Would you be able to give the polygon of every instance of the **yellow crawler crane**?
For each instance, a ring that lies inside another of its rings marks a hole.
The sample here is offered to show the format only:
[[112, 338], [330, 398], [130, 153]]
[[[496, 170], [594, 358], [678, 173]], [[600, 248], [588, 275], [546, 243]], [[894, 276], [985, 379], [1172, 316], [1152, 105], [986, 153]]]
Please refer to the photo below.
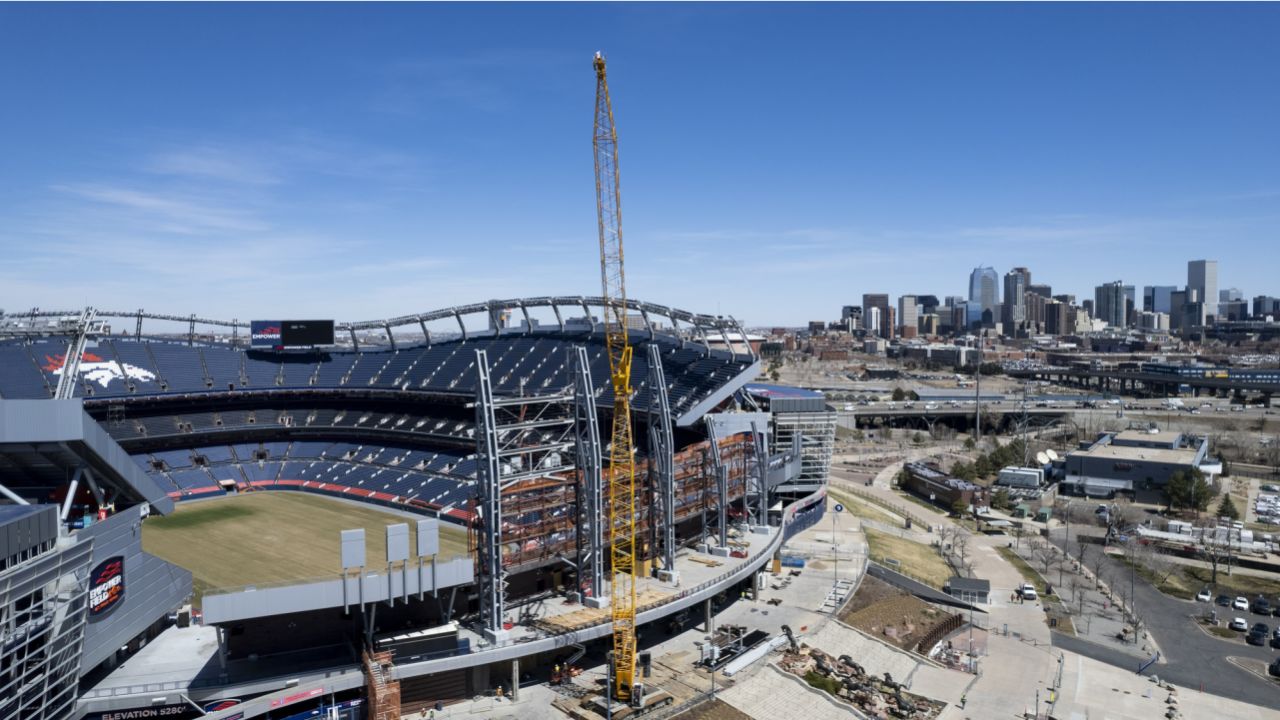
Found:
[[630, 407], [631, 395], [630, 377], [632, 352], [628, 339], [617, 142], [603, 56], [596, 52], [593, 64], [596, 76], [596, 102], [593, 139], [602, 288], [606, 340], [614, 398], [611, 441], [609, 446], [608, 535], [612, 573], [611, 603], [613, 628], [614, 696], [620, 702], [632, 702], [636, 667], [636, 590], [637, 580], [635, 484], [635, 465]]

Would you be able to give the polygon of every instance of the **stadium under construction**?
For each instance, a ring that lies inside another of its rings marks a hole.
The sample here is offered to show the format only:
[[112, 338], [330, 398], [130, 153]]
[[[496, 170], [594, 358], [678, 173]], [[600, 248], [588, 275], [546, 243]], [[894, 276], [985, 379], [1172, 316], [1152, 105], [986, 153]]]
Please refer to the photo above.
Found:
[[[36, 527], [9, 537], [2, 602], [25, 627], [5, 627], [6, 643], [22, 634], [29, 650], [0, 675], [0, 717], [133, 717], [284, 718], [324, 707], [339, 717], [418, 711], [459, 701], [545, 669], [603, 656], [611, 630], [608, 501], [612, 479], [608, 440], [614, 405], [602, 298], [545, 297], [480, 303], [378, 321], [350, 323], [245, 322], [141, 312], [40, 311], [0, 316], [0, 477], [5, 527]], [[822, 515], [836, 417], [817, 394], [760, 391], [758, 356], [735, 321], [627, 299], [633, 355], [631, 409], [636, 435], [637, 620], [641, 648], [677, 620], [695, 623], [754, 583], [788, 538]], [[22, 694], [36, 674], [63, 692]], [[43, 602], [41, 614], [16, 611]]]

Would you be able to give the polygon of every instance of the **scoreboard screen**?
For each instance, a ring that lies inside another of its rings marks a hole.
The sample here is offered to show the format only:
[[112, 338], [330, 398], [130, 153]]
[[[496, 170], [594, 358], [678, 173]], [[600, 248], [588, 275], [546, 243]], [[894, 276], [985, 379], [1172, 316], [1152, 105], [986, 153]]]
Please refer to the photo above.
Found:
[[287, 348], [298, 347], [332, 346], [335, 340], [334, 320], [300, 320], [298, 321], [283, 321], [281, 331], [281, 336], [282, 345]]
[[251, 321], [251, 348], [266, 349], [284, 349], [309, 348], [335, 345], [334, 320], [291, 320], [289, 321]]

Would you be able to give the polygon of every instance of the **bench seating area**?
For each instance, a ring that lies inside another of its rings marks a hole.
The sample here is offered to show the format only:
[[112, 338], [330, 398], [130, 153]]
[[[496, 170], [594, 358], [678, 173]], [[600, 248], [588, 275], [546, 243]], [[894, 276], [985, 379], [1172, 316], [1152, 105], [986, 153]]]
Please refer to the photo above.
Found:
[[[199, 393], [244, 390], [328, 388], [370, 388], [474, 395], [476, 350], [486, 350], [496, 394], [538, 394], [556, 390], [572, 383], [569, 349], [578, 344], [586, 344], [599, 404], [612, 404], [607, 358], [601, 334], [538, 331], [527, 335], [484, 336], [438, 342], [431, 345], [359, 351], [323, 351], [280, 353], [242, 349], [220, 344], [187, 344], [170, 340], [111, 337], [92, 340], [83, 357], [76, 395], [82, 397], [142, 396], [172, 393]], [[651, 342], [661, 347], [672, 409], [679, 415], [748, 368], [752, 360], [665, 335], [637, 338], [632, 372], [637, 392], [633, 407], [648, 407], [646, 346]], [[14, 340], [0, 342], [0, 398], [45, 398], [57, 386], [66, 350], [66, 339], [54, 337], [25, 342]]]

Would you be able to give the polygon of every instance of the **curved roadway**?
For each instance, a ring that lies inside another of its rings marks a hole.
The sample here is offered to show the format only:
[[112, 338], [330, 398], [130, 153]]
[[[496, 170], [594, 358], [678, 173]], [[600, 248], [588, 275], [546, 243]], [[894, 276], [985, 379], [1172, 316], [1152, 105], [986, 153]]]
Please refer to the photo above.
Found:
[[[1139, 577], [1134, 584], [1137, 611], [1162, 652], [1162, 662], [1152, 666], [1146, 674], [1156, 674], [1164, 681], [1261, 706], [1280, 710], [1280, 684], [1264, 680], [1226, 660], [1227, 656], [1245, 657], [1270, 662], [1280, 655], [1280, 651], [1214, 637], [1201, 630], [1192, 617], [1207, 608], [1205, 604], [1167, 596]], [[1054, 633], [1052, 638], [1055, 646], [1134, 672], [1140, 662], [1132, 656], [1092, 642]], [[1129, 568], [1109, 555], [1105, 561], [1112, 574], [1128, 575]], [[1053, 531], [1052, 541], [1063, 548], [1065, 537], [1062, 531]], [[1251, 624], [1257, 620], [1255, 616], [1246, 614]], [[1267, 624], [1274, 626], [1273, 618]]]

